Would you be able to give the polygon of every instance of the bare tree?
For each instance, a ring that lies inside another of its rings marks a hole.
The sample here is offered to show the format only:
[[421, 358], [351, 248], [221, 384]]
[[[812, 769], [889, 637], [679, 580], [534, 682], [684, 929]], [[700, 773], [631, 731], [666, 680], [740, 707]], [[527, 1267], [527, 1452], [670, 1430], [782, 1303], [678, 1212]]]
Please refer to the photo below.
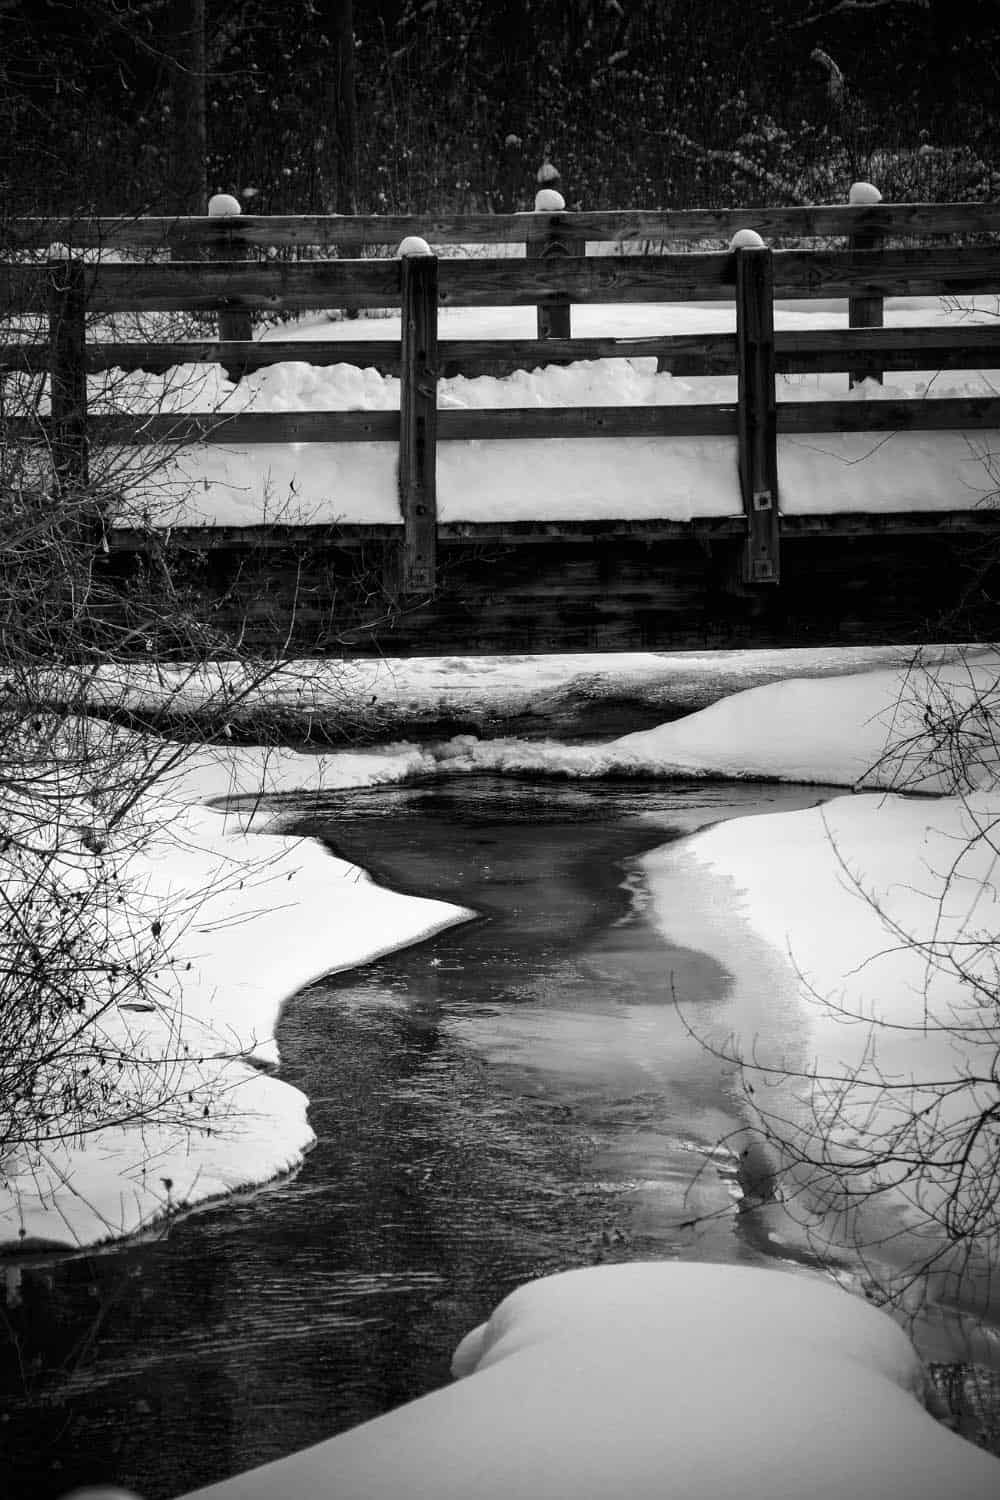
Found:
[[[92, 446], [72, 418], [72, 391], [47, 376], [35, 339], [62, 338], [59, 322], [28, 306], [6, 331], [6, 348], [25, 352], [20, 368], [11, 355], [0, 376], [0, 1176], [28, 1171], [49, 1152], [113, 1125], [214, 1131], [226, 1107], [219, 1059], [241, 1048], [232, 1038], [204, 1035], [183, 1011], [183, 982], [175, 949], [204, 896], [219, 894], [227, 875], [171, 901], [155, 897], [138, 874], [136, 857], [166, 836], [157, 810], [160, 791], [205, 742], [224, 735], [235, 716], [252, 736], [254, 706], [266, 681], [281, 667], [281, 640], [260, 657], [243, 648], [238, 629], [208, 623], [186, 558], [160, 523], [180, 495], [170, 476], [171, 443], [142, 447]], [[151, 412], [191, 398], [184, 379], [168, 375], [159, 386], [114, 370], [90, 377], [89, 402], [106, 413], [133, 410], [141, 388]], [[116, 523], [146, 528], [146, 550], [116, 558], [107, 540]], [[136, 728], [136, 701], [155, 708], [144, 716], [171, 723], [172, 737]], [[125, 315], [104, 321], [103, 336], [121, 339], [136, 331]], [[150, 681], [151, 665], [164, 655], [177, 665]], [[52, 278], [61, 277], [69, 261], [49, 260]], [[35, 254], [11, 249], [8, 258]]]

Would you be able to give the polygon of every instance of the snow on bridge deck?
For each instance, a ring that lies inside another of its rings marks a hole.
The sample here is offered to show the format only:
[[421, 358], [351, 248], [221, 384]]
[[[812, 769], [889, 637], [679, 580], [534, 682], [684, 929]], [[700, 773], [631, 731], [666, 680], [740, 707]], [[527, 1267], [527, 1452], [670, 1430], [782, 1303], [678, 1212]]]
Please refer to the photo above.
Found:
[[[440, 441], [437, 456], [438, 521], [631, 520], [741, 516], [735, 436]], [[301, 524], [399, 524], [396, 442], [199, 444], [177, 451], [172, 467], [174, 524], [232, 527], [276, 520]], [[972, 510], [997, 491], [997, 433], [927, 432], [778, 434], [779, 502], [785, 515], [847, 512]], [[314, 367], [304, 362], [275, 365], [248, 375], [234, 387], [217, 366], [185, 366], [159, 377], [135, 372], [116, 387], [116, 400], [153, 410], [229, 413], [399, 409], [399, 379], [349, 365]], [[736, 377], [680, 378], [657, 371], [652, 358], [591, 361], [506, 376], [444, 379], [439, 383], [438, 409], [691, 405], [736, 401]], [[777, 376], [778, 402], [853, 398], [860, 402], [907, 397], [996, 396], [1000, 371], [893, 372], [848, 390], [847, 374]], [[578, 306], [574, 331], [581, 336], [734, 331], [735, 308], [724, 304]], [[967, 299], [960, 308], [942, 299], [902, 298], [886, 302], [887, 326], [985, 325], [996, 318], [996, 298]], [[441, 337], [512, 338], [531, 336], [532, 308], [442, 309]], [[339, 321], [324, 317], [271, 329], [264, 339], [399, 339], [399, 314]], [[846, 302], [778, 303], [774, 320], [778, 331], [847, 326]]]

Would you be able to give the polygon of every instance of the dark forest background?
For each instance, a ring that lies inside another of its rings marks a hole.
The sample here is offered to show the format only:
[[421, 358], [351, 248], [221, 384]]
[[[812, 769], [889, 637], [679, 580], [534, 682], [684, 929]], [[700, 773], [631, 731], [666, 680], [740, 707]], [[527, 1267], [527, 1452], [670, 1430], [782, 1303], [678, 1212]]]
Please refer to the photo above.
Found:
[[558, 163], [569, 208], [713, 206], [842, 201], [852, 180], [869, 179], [891, 200], [990, 200], [1000, 192], [1000, 5], [997, 0], [357, 0], [0, 0], [0, 183], [8, 212], [116, 213], [203, 211], [206, 193], [230, 191], [255, 212], [500, 211], [531, 207], [535, 170], [546, 156]]

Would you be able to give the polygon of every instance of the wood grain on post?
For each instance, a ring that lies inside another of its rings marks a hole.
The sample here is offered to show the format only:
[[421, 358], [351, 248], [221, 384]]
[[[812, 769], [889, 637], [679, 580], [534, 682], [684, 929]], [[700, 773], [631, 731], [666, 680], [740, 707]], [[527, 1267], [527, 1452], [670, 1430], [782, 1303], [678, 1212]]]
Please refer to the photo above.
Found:
[[[245, 309], [232, 309], [224, 306], [218, 313], [218, 342], [250, 342], [253, 336], [252, 312]], [[209, 248], [209, 258], [216, 261], [242, 262], [249, 259], [249, 245], [243, 237], [223, 231], [213, 236]], [[211, 219], [235, 218], [242, 213], [239, 201], [227, 194], [217, 194], [209, 201], [208, 212]], [[237, 383], [246, 372], [246, 367], [239, 361], [225, 364], [226, 373], [229, 379]]]
[[401, 249], [401, 348], [400, 439], [398, 469], [399, 494], [404, 526], [401, 588], [404, 594], [432, 593], [435, 589], [437, 538], [436, 482], [437, 390], [438, 366], [437, 337], [437, 257], [424, 250], [408, 250], [406, 241]]
[[[849, 328], [884, 327], [884, 302], [881, 296], [849, 297]], [[850, 252], [882, 249], [885, 242], [884, 234], [872, 231], [854, 232], [849, 238], [848, 246]], [[852, 387], [869, 378], [881, 383], [883, 378], [883, 367], [874, 361], [866, 360], [858, 363], [849, 370], [849, 383]], [[849, 205], [857, 207], [881, 202], [881, 193], [872, 184], [855, 182], [850, 189]]]
[[[565, 201], [558, 189], [560, 179], [558, 170], [546, 160], [537, 174], [539, 188], [535, 200], [536, 219], [530, 224], [526, 241], [526, 257], [547, 260], [574, 256], [585, 252], [585, 244], [574, 234], [562, 212], [565, 208]], [[571, 304], [568, 298], [559, 296], [537, 305], [537, 336], [540, 340], [554, 338], [571, 338]]]
[[50, 286], [48, 312], [49, 330], [52, 461], [61, 493], [79, 491], [88, 483], [88, 459], [85, 313], [86, 297], [84, 266], [82, 260], [69, 258], [68, 251], [65, 256], [53, 257], [49, 263]]
[[747, 529], [742, 571], [743, 582], [750, 584], [771, 584], [780, 582], [774, 333], [773, 322], [773, 273], [771, 253], [767, 248], [736, 248], [736, 291], [738, 379], [738, 465]]

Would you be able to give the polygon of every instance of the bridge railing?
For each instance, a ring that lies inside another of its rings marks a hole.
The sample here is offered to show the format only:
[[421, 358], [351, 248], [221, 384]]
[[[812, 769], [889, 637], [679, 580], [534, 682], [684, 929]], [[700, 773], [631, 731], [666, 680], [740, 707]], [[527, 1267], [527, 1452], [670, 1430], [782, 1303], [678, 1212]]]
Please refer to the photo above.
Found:
[[[747, 536], [742, 577], [752, 585], [780, 579], [777, 433], [1000, 428], [1000, 400], [993, 397], [900, 400], [776, 402], [776, 372], [1000, 367], [1000, 327], [856, 328], [774, 333], [774, 299], [848, 298], [880, 324], [882, 298], [898, 296], [964, 296], [1000, 292], [1000, 247], [974, 239], [1000, 231], [1000, 205], [874, 205], [804, 209], [363, 219], [258, 219], [236, 215], [183, 220], [35, 221], [12, 235], [19, 252], [0, 268], [0, 294], [10, 314], [45, 312], [48, 336], [41, 343], [9, 341], [0, 351], [0, 368], [50, 373], [52, 403], [49, 432], [57, 472], [66, 483], [85, 478], [88, 441], [268, 443], [387, 441], [398, 444], [405, 591], [424, 592], [435, 586], [435, 455], [438, 442], [477, 439], [721, 435], [734, 437]], [[401, 374], [401, 411], [99, 415], [87, 412], [86, 374], [112, 367], [163, 369], [178, 363], [215, 360], [236, 374], [288, 358], [375, 365]], [[654, 354], [661, 368], [689, 376], [737, 373], [737, 402], [671, 406], [437, 410], [436, 387], [442, 373]], [[572, 338], [568, 312], [574, 304], [735, 301], [736, 333], [623, 338]], [[248, 316], [330, 308], [400, 308], [400, 340], [251, 341]], [[759, 240], [728, 250], [602, 255], [571, 253], [611, 234], [656, 239], [719, 236], [751, 225], [782, 237], [846, 235], [854, 247], [767, 249]], [[241, 320], [246, 337], [176, 342], [108, 339], [117, 313], [218, 313], [230, 328]], [[488, 340], [438, 339], [440, 309], [486, 305], [537, 308], [541, 338]], [[390, 259], [246, 260], [249, 246], [361, 244], [420, 233], [427, 252]], [[522, 239], [543, 249], [524, 258], [438, 258], [429, 242], [473, 244], [488, 236], [493, 243]], [[198, 242], [231, 259], [108, 259], [124, 250], [161, 251]], [[973, 243], [856, 249], [862, 237], [958, 235]], [[30, 251], [65, 236], [45, 261], [32, 260]]]

